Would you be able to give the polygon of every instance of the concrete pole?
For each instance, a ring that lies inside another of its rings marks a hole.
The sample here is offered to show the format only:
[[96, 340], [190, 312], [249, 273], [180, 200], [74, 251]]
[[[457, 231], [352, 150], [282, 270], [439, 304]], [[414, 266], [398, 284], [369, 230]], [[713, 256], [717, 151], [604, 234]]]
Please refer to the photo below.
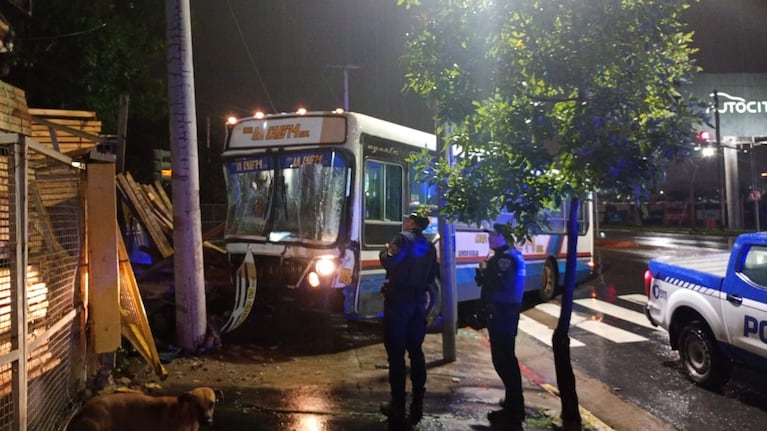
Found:
[[[456, 250], [454, 225], [448, 222], [441, 216], [439, 222], [440, 246], [440, 274], [442, 282], [443, 325], [442, 329], [443, 351], [443, 360], [447, 362], [454, 362], [457, 357], [456, 335], [457, 329], [457, 296], [456, 263], [455, 256]], [[446, 135], [450, 127], [445, 126], [441, 136], [445, 148], [444, 156], [452, 167], [454, 161], [451, 146], [447, 144]], [[440, 190], [441, 195], [445, 197], [445, 190]]]
[[728, 220], [728, 227], [731, 229], [742, 229], [742, 214], [739, 196], [738, 185], [738, 153], [736, 148], [730, 147], [723, 147], [726, 196]]
[[169, 121], [171, 145], [173, 216], [174, 276], [177, 345], [187, 352], [195, 353], [204, 342], [207, 326], [207, 319], [199, 194], [199, 174], [196, 113], [195, 109], [190, 8], [190, 0], [166, 0], [168, 90], [169, 94]]

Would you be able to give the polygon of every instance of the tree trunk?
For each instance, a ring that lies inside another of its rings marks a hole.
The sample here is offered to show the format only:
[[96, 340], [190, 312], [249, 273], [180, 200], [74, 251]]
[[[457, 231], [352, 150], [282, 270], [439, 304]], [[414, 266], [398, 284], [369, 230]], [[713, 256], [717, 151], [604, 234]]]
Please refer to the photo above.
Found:
[[173, 206], [174, 278], [176, 309], [176, 325], [177, 345], [187, 352], [196, 352], [204, 341], [207, 324], [204, 284], [204, 272], [199, 194], [199, 173], [197, 147], [197, 133], [194, 88], [190, 12], [189, 0], [166, 0], [167, 50], [169, 105], [169, 119], [171, 146], [172, 186]]
[[570, 199], [567, 229], [567, 237], [568, 241], [565, 273], [564, 280], [564, 289], [561, 300], [561, 311], [557, 327], [554, 332], [552, 339], [555, 367], [562, 408], [561, 417], [565, 431], [582, 430], [582, 422], [579, 410], [579, 404], [574, 373], [572, 368], [570, 354], [569, 324], [572, 313], [575, 284], [575, 275], [577, 254], [578, 226], [578, 209], [580, 202], [576, 196]]

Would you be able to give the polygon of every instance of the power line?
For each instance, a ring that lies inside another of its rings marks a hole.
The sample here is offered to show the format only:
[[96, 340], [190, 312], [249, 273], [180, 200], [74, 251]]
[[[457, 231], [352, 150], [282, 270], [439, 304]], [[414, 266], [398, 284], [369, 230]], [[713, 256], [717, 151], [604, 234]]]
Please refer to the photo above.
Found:
[[276, 107], [265, 85], [258, 68], [251, 54], [250, 50], [236, 16], [231, 5], [230, 0], [227, 0], [227, 5], [243, 45], [253, 68], [255, 72], [259, 82], [271, 106], [274, 113], [278, 113]]
[[101, 23], [89, 29], [68, 33], [48, 36], [26, 37], [21, 37], [17, 38], [18, 40], [29, 41], [36, 41], [55, 40], [62, 39], [79, 36], [90, 33], [95, 32], [107, 27], [107, 23]]

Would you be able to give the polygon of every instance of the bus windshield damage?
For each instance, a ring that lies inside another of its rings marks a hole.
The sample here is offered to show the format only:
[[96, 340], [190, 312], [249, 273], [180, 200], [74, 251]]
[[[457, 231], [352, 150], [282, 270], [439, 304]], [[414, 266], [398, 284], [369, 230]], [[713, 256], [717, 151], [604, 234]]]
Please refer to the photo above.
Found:
[[339, 235], [342, 216], [348, 191], [349, 172], [347, 160], [339, 151], [308, 151], [256, 156], [227, 160], [224, 167], [226, 180], [228, 205], [226, 228], [226, 237], [278, 243], [296, 242], [325, 245], [334, 243]]

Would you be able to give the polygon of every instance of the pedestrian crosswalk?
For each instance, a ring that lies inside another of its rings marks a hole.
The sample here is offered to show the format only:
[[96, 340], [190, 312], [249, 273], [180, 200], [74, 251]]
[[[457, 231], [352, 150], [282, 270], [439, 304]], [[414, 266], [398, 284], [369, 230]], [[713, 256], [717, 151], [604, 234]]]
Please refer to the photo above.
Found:
[[[647, 300], [643, 294], [618, 295], [616, 302], [609, 302], [594, 298], [575, 299], [570, 324], [571, 329], [570, 338], [570, 347], [577, 347], [585, 346], [586, 342], [578, 339], [577, 334], [592, 334], [615, 343], [634, 343], [648, 341], [646, 334], [663, 330], [650, 324], [646, 316], [638, 310], [642, 308]], [[547, 345], [551, 346], [553, 331], [561, 311], [560, 305], [553, 303], [542, 303], [520, 315], [519, 330]]]

